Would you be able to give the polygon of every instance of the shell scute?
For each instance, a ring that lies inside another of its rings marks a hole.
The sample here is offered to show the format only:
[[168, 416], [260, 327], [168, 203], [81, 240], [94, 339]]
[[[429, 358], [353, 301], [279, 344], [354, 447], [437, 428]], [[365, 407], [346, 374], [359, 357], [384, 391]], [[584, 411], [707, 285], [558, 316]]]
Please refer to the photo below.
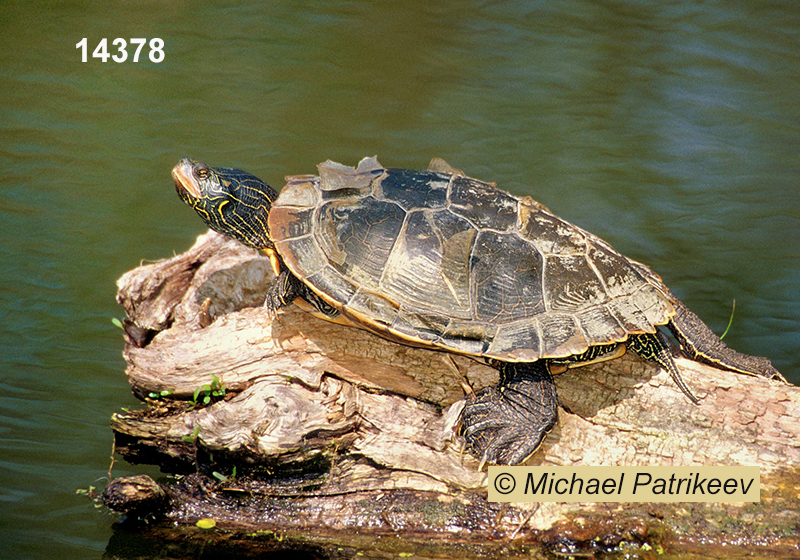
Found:
[[275, 238], [292, 238], [305, 236], [311, 234], [313, 230], [313, 215], [316, 208], [286, 206], [275, 210], [276, 214], [273, 219], [271, 235]]
[[516, 235], [499, 233], [492, 231], [481, 231], [478, 235], [470, 261], [471, 279], [474, 286], [474, 303], [476, 310], [476, 319], [493, 322], [509, 322], [525, 318], [531, 318], [545, 311], [545, 305], [542, 284], [543, 256], [537, 252], [533, 246], [520, 240]]
[[607, 306], [592, 307], [581, 311], [577, 314], [577, 318], [589, 346], [624, 340], [628, 337], [628, 333], [620, 322]]
[[384, 272], [381, 284], [382, 291], [411, 307], [458, 318], [469, 319], [473, 318], [468, 262], [474, 230], [466, 226], [460, 232], [451, 221], [443, 217], [446, 213], [420, 210], [409, 213], [402, 233], [397, 240]]
[[346, 304], [347, 308], [361, 317], [368, 317], [377, 322], [381, 327], [386, 328], [391, 326], [397, 321], [399, 314], [399, 307], [397, 303], [384, 295], [364, 290], [360, 290], [349, 299]]
[[546, 211], [539, 208], [531, 208], [526, 211], [518, 226], [520, 233], [524, 238], [532, 241], [543, 254], [558, 255], [566, 255], [585, 254], [587, 249], [586, 237], [583, 231]]
[[510, 194], [487, 184], [468, 177], [454, 176], [451, 187], [449, 198], [452, 212], [466, 218], [478, 228], [510, 232], [516, 230], [518, 210], [518, 199]]
[[567, 255], [556, 258], [552, 257], [546, 258], [544, 268], [543, 290], [547, 297], [549, 308], [553, 310], [574, 312], [604, 304], [609, 298], [602, 281], [590, 265], [585, 255]]
[[333, 267], [341, 274], [371, 290], [378, 291], [381, 277], [384, 271], [392, 249], [403, 225], [405, 212], [395, 204], [384, 202], [368, 196], [363, 198], [352, 198], [324, 203], [320, 206], [315, 225], [315, 235], [321, 250], [329, 259]]
[[577, 322], [574, 314], [562, 313], [547, 313], [538, 318], [539, 327], [542, 334], [542, 347], [546, 349], [546, 356], [551, 357], [565, 357], [582, 353], [589, 348], [589, 344]]
[[546, 355], [546, 351], [542, 347], [542, 341], [537, 320], [531, 321], [520, 321], [499, 325], [496, 334], [491, 339], [486, 355], [497, 357], [501, 356], [511, 361], [534, 361]]
[[447, 193], [450, 180], [449, 176], [429, 171], [417, 171], [401, 169], [389, 169], [375, 186], [375, 195], [382, 199], [395, 202], [407, 211], [419, 208], [426, 208], [430, 209], [443, 208], [447, 203]]
[[328, 265], [315, 274], [311, 275], [307, 278], [307, 282], [316, 287], [327, 295], [327, 300], [332, 300], [341, 304], [347, 305], [355, 298], [358, 291], [359, 287], [346, 277], [340, 274], [332, 267]]

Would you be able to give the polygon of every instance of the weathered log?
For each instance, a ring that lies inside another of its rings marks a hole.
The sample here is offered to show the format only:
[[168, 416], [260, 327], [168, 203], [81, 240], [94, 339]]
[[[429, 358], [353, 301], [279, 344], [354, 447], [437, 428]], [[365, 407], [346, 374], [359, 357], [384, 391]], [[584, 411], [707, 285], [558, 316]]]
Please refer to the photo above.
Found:
[[[131, 462], [151, 462], [186, 476], [167, 490], [171, 500], [167, 517], [186, 522], [210, 516], [240, 530], [301, 529], [313, 525], [318, 531], [360, 529], [456, 534], [466, 541], [513, 535], [528, 541], [542, 540], [613, 544], [621, 540], [690, 544], [697, 540], [780, 547], [796, 546], [800, 507], [800, 388], [723, 371], [685, 359], [676, 359], [684, 378], [702, 403], [695, 407], [663, 371], [633, 355], [557, 375], [560, 422], [528, 464], [557, 465], [760, 465], [762, 498], [761, 504], [496, 504], [486, 502], [485, 475], [476, 458], [463, 450], [456, 428], [465, 393], [497, 382], [497, 371], [474, 359], [391, 343], [365, 331], [324, 322], [291, 306], [272, 320], [260, 305], [272, 276], [268, 259], [210, 231], [183, 255], [135, 269], [119, 279], [119, 300], [128, 314], [127, 374], [135, 394], [149, 403], [147, 410], [116, 414], [112, 421], [118, 451]], [[709, 526], [704, 519], [742, 518], [736, 528]], [[703, 534], [692, 534], [692, 524], [703, 521]]]

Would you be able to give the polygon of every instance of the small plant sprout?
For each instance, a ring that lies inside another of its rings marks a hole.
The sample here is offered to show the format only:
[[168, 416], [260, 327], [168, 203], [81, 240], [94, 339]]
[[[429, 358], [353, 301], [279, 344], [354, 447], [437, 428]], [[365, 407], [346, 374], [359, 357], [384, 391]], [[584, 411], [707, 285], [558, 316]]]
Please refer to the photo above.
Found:
[[183, 435], [182, 440], [188, 443], [196, 443], [199, 434], [200, 428], [200, 426], [195, 426], [190, 436], [184, 436]]
[[212, 474], [215, 478], [222, 482], [232, 482], [236, 477], [236, 466], [233, 466], [232, 472], [230, 476], [223, 475], [223, 474], [213, 470]]
[[215, 374], [211, 375], [211, 383], [204, 384], [196, 389], [192, 399], [194, 404], [200, 404], [207, 405], [214, 401], [221, 400], [226, 394], [226, 390], [225, 383], [218, 378]]

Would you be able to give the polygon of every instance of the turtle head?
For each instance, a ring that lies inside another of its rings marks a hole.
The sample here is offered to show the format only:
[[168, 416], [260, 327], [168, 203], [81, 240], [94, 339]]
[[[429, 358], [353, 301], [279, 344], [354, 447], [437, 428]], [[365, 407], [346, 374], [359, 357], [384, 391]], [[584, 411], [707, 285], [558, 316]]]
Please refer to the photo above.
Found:
[[228, 168], [213, 168], [184, 156], [172, 170], [172, 175], [178, 194], [184, 202], [191, 206], [211, 229], [234, 238], [251, 247], [263, 249], [274, 245], [269, 237], [268, 216], [273, 202], [278, 196], [277, 192], [264, 182], [253, 175], [240, 170]]

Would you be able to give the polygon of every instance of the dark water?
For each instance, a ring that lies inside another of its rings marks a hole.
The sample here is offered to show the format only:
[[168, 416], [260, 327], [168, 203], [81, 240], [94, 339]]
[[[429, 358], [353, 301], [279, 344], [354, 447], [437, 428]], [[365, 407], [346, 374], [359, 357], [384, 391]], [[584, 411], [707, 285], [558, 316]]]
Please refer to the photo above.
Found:
[[[717, 333], [725, 329], [734, 298], [737, 311], [727, 341], [741, 351], [768, 356], [788, 378], [800, 383], [800, 10], [796, 2], [561, 2], [311, 2], [265, 4], [164, 2], [5, 3], [0, 18], [0, 372], [0, 558], [101, 558], [115, 521], [74, 491], [105, 483], [112, 440], [107, 420], [119, 407], [135, 405], [123, 373], [121, 334], [109, 321], [122, 313], [114, 301], [116, 278], [145, 259], [164, 258], [187, 248], [204, 226], [177, 198], [169, 180], [169, 169], [182, 154], [254, 172], [279, 187], [285, 174], [314, 172], [316, 163], [329, 158], [353, 165], [362, 156], [378, 154], [385, 165], [422, 168], [433, 156], [520, 194], [530, 194], [562, 216], [604, 238], [627, 255], [649, 264]], [[163, 62], [139, 61], [103, 62], [90, 56], [101, 38], [160, 37], [165, 43]], [[88, 38], [89, 61], [82, 64], [76, 42]], [[144, 470], [117, 464], [116, 476]]]

